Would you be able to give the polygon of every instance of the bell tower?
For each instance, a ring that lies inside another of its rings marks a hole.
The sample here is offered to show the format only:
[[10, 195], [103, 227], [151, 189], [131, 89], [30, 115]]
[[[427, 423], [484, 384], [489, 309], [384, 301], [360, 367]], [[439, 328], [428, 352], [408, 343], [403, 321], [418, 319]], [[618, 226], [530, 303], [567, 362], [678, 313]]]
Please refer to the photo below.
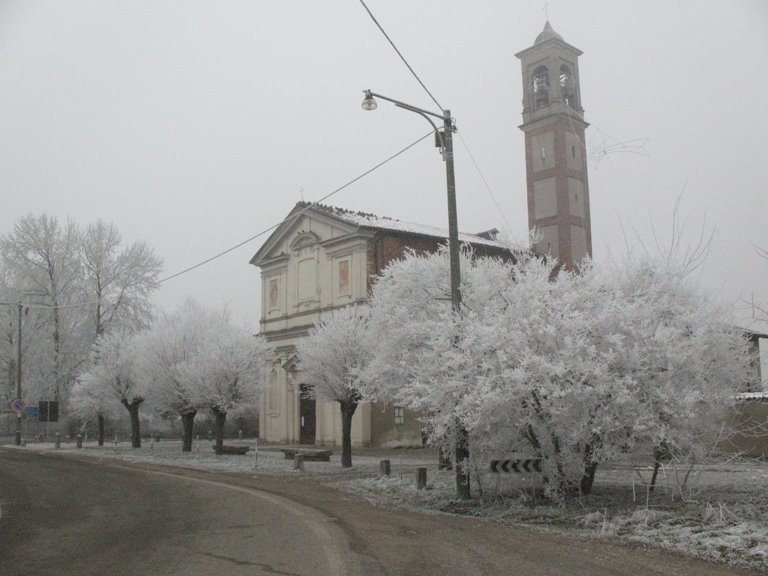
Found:
[[585, 130], [588, 125], [584, 120], [580, 94], [578, 59], [582, 52], [564, 41], [547, 20], [543, 30], [536, 38], [534, 45], [516, 54], [521, 61], [524, 91], [523, 106], [523, 124], [519, 127], [525, 134], [527, 188], [529, 227], [538, 229], [539, 239], [534, 246], [534, 252], [555, 256], [568, 269], [573, 269], [587, 255], [592, 256], [592, 247], [585, 139]]

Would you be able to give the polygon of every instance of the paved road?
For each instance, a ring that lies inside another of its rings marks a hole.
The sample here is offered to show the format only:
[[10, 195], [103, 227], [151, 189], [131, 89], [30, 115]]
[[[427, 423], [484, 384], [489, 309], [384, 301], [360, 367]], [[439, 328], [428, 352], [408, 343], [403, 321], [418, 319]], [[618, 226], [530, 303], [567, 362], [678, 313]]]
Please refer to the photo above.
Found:
[[656, 550], [633, 548], [603, 540], [581, 539], [466, 517], [383, 511], [307, 478], [218, 473], [144, 464], [106, 463], [71, 456], [39, 455], [0, 449], [0, 576], [32, 575], [160, 575], [317, 574], [381, 576], [470, 576], [520, 574], [528, 576], [690, 576], [758, 575], [755, 571], [731, 568]]
[[185, 576], [274, 575], [322, 575], [357, 574], [353, 555], [345, 549], [345, 536], [331, 517], [284, 499], [244, 487], [226, 487], [209, 481], [119, 467], [109, 463], [0, 450], [0, 575], [68, 576], [101, 575], [181, 575]]

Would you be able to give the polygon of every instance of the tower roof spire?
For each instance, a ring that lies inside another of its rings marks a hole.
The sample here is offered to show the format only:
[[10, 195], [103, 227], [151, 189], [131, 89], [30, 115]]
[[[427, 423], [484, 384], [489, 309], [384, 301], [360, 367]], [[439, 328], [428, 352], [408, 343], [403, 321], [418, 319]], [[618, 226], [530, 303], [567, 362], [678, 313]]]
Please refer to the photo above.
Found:
[[537, 36], [535, 40], [534, 45], [539, 44], [551, 39], [557, 39], [563, 41], [562, 36], [555, 31], [552, 27], [549, 21], [547, 20], [544, 27], [543, 31]]

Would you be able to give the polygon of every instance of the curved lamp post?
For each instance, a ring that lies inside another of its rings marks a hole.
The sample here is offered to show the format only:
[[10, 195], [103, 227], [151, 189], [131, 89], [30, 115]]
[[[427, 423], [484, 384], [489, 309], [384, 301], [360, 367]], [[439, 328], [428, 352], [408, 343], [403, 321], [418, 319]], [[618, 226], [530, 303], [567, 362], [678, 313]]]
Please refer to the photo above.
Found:
[[[451, 116], [450, 110], [444, 110], [438, 113], [419, 108], [385, 96], [375, 93], [370, 90], [364, 90], [365, 97], [362, 103], [363, 110], [370, 111], [376, 110], [378, 106], [376, 98], [390, 102], [400, 108], [419, 114], [429, 122], [435, 131], [436, 139], [436, 145], [440, 148], [446, 167], [448, 214], [448, 229], [451, 299], [454, 314], [460, 313], [461, 303], [460, 278], [460, 265], [454, 166], [452, 135], [455, 130], [454, 120]], [[470, 499], [470, 484], [469, 475], [462, 470], [462, 462], [469, 457], [467, 433], [460, 425], [456, 431], [457, 437], [455, 444], [457, 497]], [[442, 132], [430, 117], [440, 118], [443, 122]]]

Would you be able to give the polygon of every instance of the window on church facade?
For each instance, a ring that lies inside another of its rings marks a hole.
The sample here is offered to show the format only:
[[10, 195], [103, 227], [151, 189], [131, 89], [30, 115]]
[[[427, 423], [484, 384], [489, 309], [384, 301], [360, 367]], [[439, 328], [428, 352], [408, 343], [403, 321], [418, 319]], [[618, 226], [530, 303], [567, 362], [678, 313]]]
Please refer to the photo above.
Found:
[[403, 425], [404, 423], [404, 408], [402, 407], [394, 407], [394, 414], [395, 424], [398, 425]]

